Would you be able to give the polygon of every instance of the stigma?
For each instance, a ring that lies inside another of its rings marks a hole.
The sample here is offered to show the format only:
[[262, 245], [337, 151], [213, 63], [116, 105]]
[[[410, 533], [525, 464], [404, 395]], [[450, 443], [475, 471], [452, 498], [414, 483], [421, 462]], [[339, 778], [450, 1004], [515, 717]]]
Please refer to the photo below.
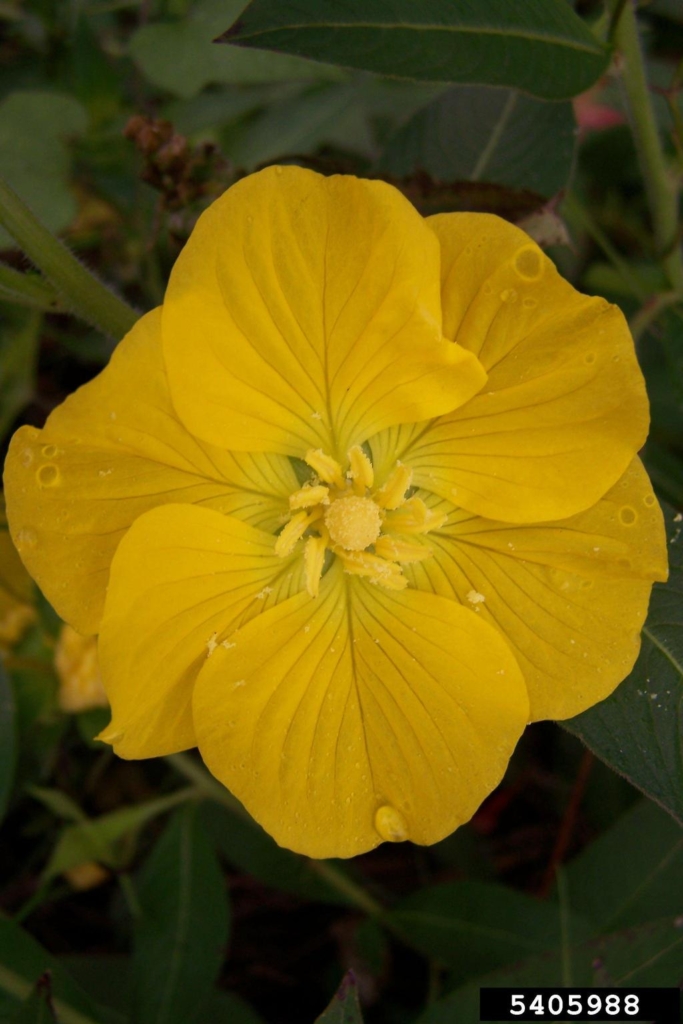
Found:
[[416, 495], [409, 495], [413, 472], [399, 461], [381, 487], [375, 487], [375, 475], [371, 460], [359, 446], [355, 446], [347, 453], [346, 468], [320, 449], [308, 451], [303, 458], [312, 471], [311, 480], [289, 496], [291, 516], [275, 542], [275, 551], [281, 558], [290, 555], [300, 541], [304, 542], [303, 552], [306, 587], [312, 597], [317, 596], [328, 553], [339, 559], [345, 572], [366, 578], [369, 582], [393, 590], [403, 590], [408, 584], [401, 565], [422, 560], [431, 555], [430, 548], [404, 535], [424, 534], [443, 525], [447, 517], [432, 510]]

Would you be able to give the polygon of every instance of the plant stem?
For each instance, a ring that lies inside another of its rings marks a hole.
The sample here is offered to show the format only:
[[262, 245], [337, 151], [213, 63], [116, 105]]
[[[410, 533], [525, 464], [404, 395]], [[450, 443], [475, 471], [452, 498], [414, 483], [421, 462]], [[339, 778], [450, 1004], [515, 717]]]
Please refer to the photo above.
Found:
[[[214, 801], [221, 804], [233, 813], [250, 820], [250, 816], [241, 803], [219, 782], [188, 754], [178, 753], [166, 757], [167, 761], [181, 774], [194, 783], [198, 790]], [[329, 861], [308, 859], [309, 868], [338, 892], [344, 896], [359, 909], [373, 917], [380, 919], [384, 917], [384, 908], [364, 889]]]
[[618, 251], [578, 198], [574, 193], [568, 193], [563, 202], [563, 212], [570, 219], [577, 221], [580, 225], [599, 247], [622, 279], [635, 298], [644, 303], [649, 299], [650, 295], [648, 291], [635, 274], [627, 262]]
[[42, 271], [68, 309], [116, 340], [120, 340], [131, 328], [138, 318], [138, 314], [101, 282], [48, 230], [40, 222], [26, 205], [4, 180], [0, 179], [0, 222], [13, 237], [26, 256]]
[[625, 98], [652, 219], [655, 243], [672, 290], [683, 294], [683, 268], [678, 231], [678, 191], [674, 176], [669, 172], [657, 127], [644, 67], [643, 55], [638, 34], [634, 3], [629, 0], [622, 8], [615, 30], [615, 43], [623, 58], [621, 74]]

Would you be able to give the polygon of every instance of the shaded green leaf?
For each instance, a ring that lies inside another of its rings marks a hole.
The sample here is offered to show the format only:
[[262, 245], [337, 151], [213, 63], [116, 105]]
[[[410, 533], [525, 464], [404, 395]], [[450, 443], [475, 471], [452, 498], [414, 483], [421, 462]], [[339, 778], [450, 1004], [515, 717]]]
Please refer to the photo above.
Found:
[[[56, 958], [49, 953], [15, 922], [0, 916], [0, 989], [16, 1002], [17, 1006], [30, 995], [31, 990], [41, 976], [49, 969], [55, 1006], [66, 1024], [68, 1015], [61, 1008], [67, 1007], [82, 1015], [79, 1024], [99, 1024], [101, 1019], [97, 1009], [86, 994], [64, 969]], [[75, 1020], [72, 1014], [69, 1019]]]
[[[516, 961], [523, 957], [548, 951], [561, 945], [563, 934], [559, 907], [553, 903], [539, 901], [502, 885], [476, 882], [455, 882], [424, 888], [399, 903], [389, 916], [389, 920], [400, 929], [408, 941], [428, 958], [438, 960], [451, 967], [458, 981]], [[576, 943], [590, 934], [590, 925], [573, 915], [569, 923], [570, 941]]]
[[479, 1024], [479, 995], [481, 986], [502, 987], [549, 987], [558, 988], [570, 985], [582, 987], [646, 987], [679, 985], [683, 979], [683, 928], [680, 923], [670, 918], [586, 942], [571, 949], [566, 957], [559, 953], [531, 958], [512, 969], [488, 974], [470, 982], [436, 1003], [420, 1016], [418, 1024]]
[[591, 920], [601, 932], [609, 932], [672, 913], [683, 914], [683, 831], [667, 814], [650, 802], [643, 800], [626, 813], [617, 823], [583, 851], [566, 869], [568, 899], [573, 911]]
[[225, 883], [214, 851], [194, 806], [188, 806], [176, 812], [143, 869], [138, 890], [141, 914], [135, 928], [133, 964], [134, 1020], [143, 1024], [186, 1024], [195, 1018], [211, 990], [221, 965], [229, 929], [229, 908]]
[[566, 185], [571, 170], [576, 136], [573, 109], [570, 103], [546, 103], [521, 94], [515, 90], [469, 86], [451, 88], [419, 111], [390, 138], [378, 166], [380, 171], [402, 177], [409, 176], [420, 170], [441, 181], [485, 181], [516, 188], [528, 188], [548, 198]]
[[277, 845], [273, 839], [253, 820], [239, 817], [216, 804], [208, 803], [201, 808], [202, 817], [220, 852], [230, 864], [253, 876], [265, 884], [305, 899], [347, 906], [350, 902], [315, 872], [315, 863]]
[[118, 844], [126, 837], [134, 833], [144, 824], [174, 807], [186, 798], [185, 792], [176, 793], [137, 805], [121, 809], [95, 819], [86, 819], [65, 828], [59, 839], [44, 873], [44, 880], [49, 879], [87, 861], [97, 860], [113, 868], [120, 867], [125, 860], [119, 851]]
[[38, 980], [32, 993], [11, 1018], [12, 1024], [54, 1024], [57, 1020], [52, 1004], [50, 975], [46, 974]]
[[271, 82], [339, 77], [339, 72], [296, 57], [266, 53], [247, 53], [215, 46], [212, 40], [231, 18], [237, 17], [245, 6], [245, 0], [199, 0], [191, 9], [187, 17], [177, 22], [146, 25], [135, 32], [130, 41], [130, 53], [144, 74], [153, 84], [181, 97], [194, 97], [209, 83], [227, 83], [245, 85]]
[[363, 1024], [358, 995], [357, 983], [353, 972], [349, 971], [345, 976], [327, 1008], [316, 1020], [315, 1024]]
[[3, 666], [0, 662], [0, 822], [5, 815], [12, 791], [16, 766], [17, 755], [15, 702], [12, 684]]
[[671, 510], [665, 510], [670, 566], [669, 582], [655, 584], [643, 633], [641, 652], [632, 672], [610, 697], [584, 713], [561, 724], [585, 743], [599, 757], [683, 823], [683, 518]]
[[32, 400], [35, 389], [35, 380], [40, 332], [42, 324], [42, 313], [36, 310], [16, 308], [3, 317], [0, 323], [0, 437], [5, 435], [22, 409]]
[[202, 1019], [213, 1024], [264, 1024], [263, 1019], [247, 1002], [235, 993], [216, 990], [202, 1008]]
[[[37, 91], [14, 91], [0, 103], [0, 174], [29, 206], [41, 222], [51, 231], [60, 231], [68, 226], [77, 211], [75, 199], [68, 186], [71, 160], [66, 141], [85, 132], [87, 124], [87, 115], [81, 104], [71, 96]], [[0, 249], [13, 244], [8, 234], [0, 227]]]
[[448, 0], [375, 0], [371, 6], [352, 0], [299, 0], [296, 5], [284, 4], [279, 0], [254, 0], [220, 40], [241, 46], [263, 48], [398, 77], [421, 80], [513, 86], [548, 99], [568, 98], [587, 89], [606, 69], [609, 54], [564, 0], [525, 0], [525, 4], [512, 4], [507, 0], [462, 0], [457, 5]]

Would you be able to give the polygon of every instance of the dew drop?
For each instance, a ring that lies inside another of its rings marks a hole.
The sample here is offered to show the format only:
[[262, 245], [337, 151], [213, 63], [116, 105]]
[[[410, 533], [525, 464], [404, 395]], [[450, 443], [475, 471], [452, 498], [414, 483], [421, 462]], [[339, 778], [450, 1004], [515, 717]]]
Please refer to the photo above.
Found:
[[619, 558], [617, 561], [618, 566], [625, 569], [630, 569], [632, 566], [631, 560], [627, 558]]
[[35, 548], [38, 542], [38, 536], [35, 530], [29, 527], [26, 527], [19, 530], [16, 539], [17, 548], [21, 550], [25, 548]]
[[533, 246], [527, 245], [518, 250], [514, 258], [514, 266], [519, 276], [527, 280], [538, 280], [541, 276], [543, 272], [543, 263], [540, 252]]
[[46, 458], [54, 458], [58, 453], [58, 448], [54, 445], [47, 445], [42, 447], [42, 455]]
[[36, 477], [40, 486], [47, 487], [56, 486], [59, 481], [60, 474], [58, 468], [53, 464], [46, 464], [37, 471]]
[[528, 309], [534, 309], [537, 305], [537, 300], [529, 296], [528, 296], [523, 299], [523, 306]]
[[32, 463], [34, 459], [34, 455], [32, 449], [26, 448], [21, 452], [20, 457], [21, 464], [25, 467], [29, 467]]
[[374, 820], [375, 829], [382, 839], [389, 842], [401, 842], [407, 840], [409, 836], [407, 824], [404, 817], [397, 809], [390, 805], [383, 805], [377, 810]]
[[492, 287], [490, 283], [486, 282], [483, 286], [482, 290], [483, 290], [484, 294], [489, 295], [492, 293]]
[[283, 172], [283, 168], [280, 166], [276, 166], [275, 169], [275, 173], [277, 176], [281, 176]]
[[594, 363], [596, 359], [596, 354], [593, 352], [588, 352], [584, 358], [584, 362], [589, 365]]
[[500, 294], [500, 298], [502, 302], [509, 303], [514, 303], [517, 299], [517, 291], [513, 288], [503, 290]]
[[620, 521], [625, 525], [633, 525], [636, 521], [638, 517], [637, 514], [633, 508], [626, 506], [620, 510], [619, 515]]
[[643, 502], [647, 507], [653, 507], [656, 501], [654, 494], [649, 494], [644, 497]]
[[580, 585], [581, 589], [586, 590], [593, 588], [593, 580], [584, 579]]

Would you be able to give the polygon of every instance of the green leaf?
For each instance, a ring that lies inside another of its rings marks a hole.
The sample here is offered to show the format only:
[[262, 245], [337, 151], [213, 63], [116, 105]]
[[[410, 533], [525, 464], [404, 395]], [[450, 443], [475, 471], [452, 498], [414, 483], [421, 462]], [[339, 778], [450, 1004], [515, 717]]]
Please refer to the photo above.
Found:
[[213, 803], [206, 803], [201, 810], [201, 815], [220, 852], [232, 865], [274, 888], [291, 893], [303, 899], [348, 906], [350, 902], [315, 873], [314, 866], [311, 861], [277, 845], [273, 839], [253, 820], [242, 818]]
[[595, 754], [683, 823], [683, 517], [665, 508], [670, 568], [669, 582], [655, 584], [643, 635], [641, 651], [633, 671], [609, 698], [582, 714], [562, 724], [566, 729], [579, 737]]
[[[502, 885], [464, 881], [438, 885], [422, 889], [399, 903], [389, 915], [389, 921], [398, 927], [410, 943], [430, 959], [435, 959], [452, 968], [458, 981], [518, 960], [522, 957], [544, 952], [559, 947], [562, 941], [562, 922], [558, 904], [539, 901]], [[573, 916], [569, 923], [571, 941], [577, 942], [591, 933], [589, 924]]]
[[178, 96], [188, 98], [196, 95], [209, 83], [223, 83], [250, 85], [270, 82], [328, 78], [339, 78], [339, 71], [290, 56], [229, 50], [213, 45], [213, 39], [231, 18], [237, 17], [245, 6], [245, 0], [198, 0], [181, 22], [146, 25], [135, 32], [129, 44], [130, 52], [143, 73], [151, 83]]
[[667, 814], [650, 802], [643, 800], [626, 813], [618, 822], [584, 850], [566, 869], [567, 894], [572, 911], [586, 917], [603, 933], [640, 924], [644, 921], [661, 917], [671, 912], [683, 914], [683, 831]]
[[4, 818], [12, 792], [16, 765], [17, 753], [16, 719], [14, 695], [11, 681], [3, 666], [0, 662], [0, 821]]
[[[76, 212], [75, 198], [69, 187], [71, 157], [66, 144], [68, 140], [84, 133], [87, 126], [87, 115], [81, 104], [71, 96], [37, 91], [14, 91], [0, 103], [0, 173], [30, 207], [40, 221], [51, 231], [60, 231], [68, 226]], [[10, 236], [0, 227], [0, 250], [11, 244]]]
[[566, 185], [571, 169], [576, 138], [573, 110], [571, 103], [546, 103], [524, 95], [515, 90], [461, 85], [448, 90], [417, 113], [390, 138], [378, 166], [379, 171], [405, 178], [421, 170], [440, 181], [483, 181], [520, 189], [527, 188], [549, 198]]
[[358, 986], [353, 971], [348, 971], [341, 983], [339, 988], [326, 1009], [316, 1020], [315, 1024], [363, 1024], [358, 995]]
[[100, 1024], [101, 1018], [94, 1004], [63, 968], [57, 959], [49, 953], [15, 922], [0, 916], [0, 988], [18, 1003], [28, 998], [35, 983], [48, 969], [51, 975], [54, 1004], [61, 1024]]
[[221, 965], [229, 929], [229, 910], [226, 887], [214, 850], [205, 833], [195, 807], [189, 806], [176, 813], [143, 868], [138, 893], [142, 913], [137, 923], [134, 938], [134, 1020], [140, 1024], [189, 1024], [209, 995]]
[[293, 154], [312, 153], [324, 143], [341, 145], [350, 149], [368, 151], [371, 147], [364, 112], [359, 104], [363, 95], [357, 84], [328, 83], [293, 97], [287, 97], [270, 105], [240, 132], [223, 146], [224, 151], [239, 166], [251, 170], [260, 164]]
[[461, 0], [456, 4], [449, 0], [376, 0], [370, 5], [351, 0], [300, 0], [294, 5], [275, 0], [254, 0], [220, 40], [241, 46], [270, 49], [340, 65], [409, 79], [513, 86], [547, 99], [567, 99], [589, 88], [607, 68], [608, 53], [564, 0], [527, 0], [523, 3], [511, 3], [507, 0]]
[[113, 868], [119, 868], [125, 860], [119, 852], [118, 845], [126, 837], [137, 831], [143, 824], [164, 813], [187, 798], [186, 790], [131, 807], [121, 809], [95, 819], [87, 819], [65, 828], [60, 837], [44, 873], [44, 881], [52, 878], [75, 866], [91, 860], [99, 861]]
[[683, 928], [680, 921], [669, 918], [584, 943], [570, 950], [567, 958], [560, 953], [530, 958], [512, 969], [482, 976], [455, 991], [429, 1008], [418, 1020], [419, 1024], [479, 1024], [479, 995], [481, 986], [502, 987], [563, 987], [569, 985], [584, 987], [647, 987], [680, 985], [683, 954]]
[[14, 309], [4, 318], [5, 322], [0, 333], [0, 437], [5, 436], [19, 413], [32, 400], [35, 390], [35, 380], [40, 333], [43, 320], [42, 313], [29, 309]]
[[211, 995], [207, 1003], [202, 1005], [202, 1019], [213, 1024], [264, 1024], [263, 1018], [244, 1000], [235, 993], [216, 990]]

